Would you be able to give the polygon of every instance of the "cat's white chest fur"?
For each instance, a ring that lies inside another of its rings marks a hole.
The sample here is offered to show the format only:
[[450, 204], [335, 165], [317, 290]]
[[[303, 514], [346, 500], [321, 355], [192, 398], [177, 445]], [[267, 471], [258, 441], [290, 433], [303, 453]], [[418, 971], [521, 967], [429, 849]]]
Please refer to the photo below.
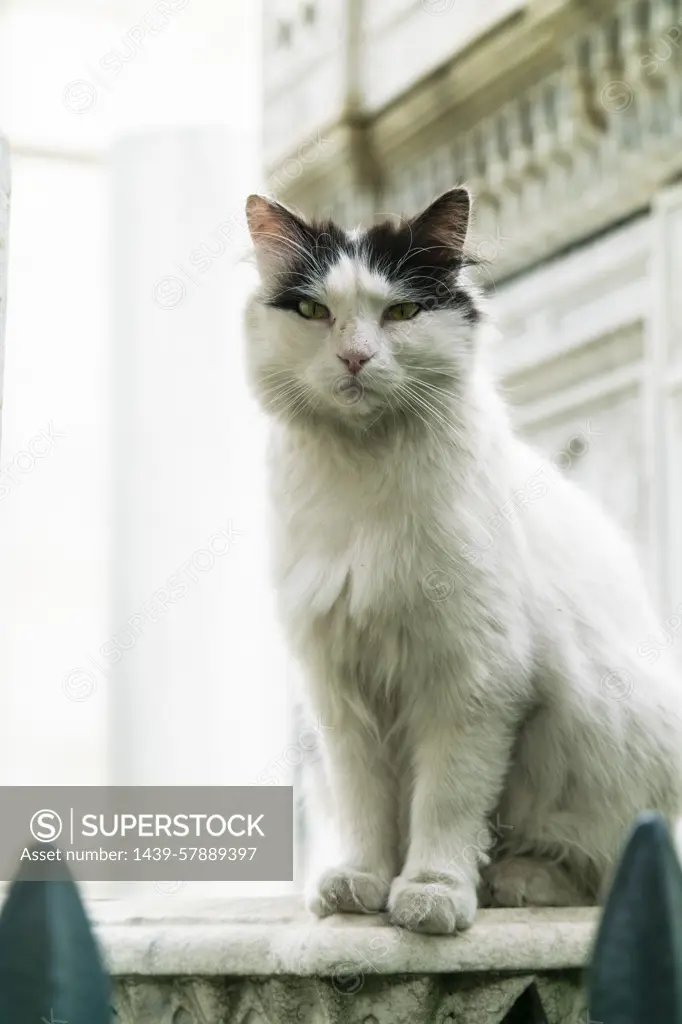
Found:
[[408, 602], [431, 566], [445, 527], [436, 517], [428, 517], [416, 506], [425, 499], [425, 486], [413, 472], [400, 474], [400, 454], [392, 450], [374, 462], [353, 451], [321, 451], [316, 459], [315, 444], [300, 448], [290, 444], [275, 444], [273, 455], [273, 484], [278, 534], [276, 571], [281, 598], [288, 614], [327, 615], [338, 601], [344, 600], [350, 618], [359, 623], [377, 609]]

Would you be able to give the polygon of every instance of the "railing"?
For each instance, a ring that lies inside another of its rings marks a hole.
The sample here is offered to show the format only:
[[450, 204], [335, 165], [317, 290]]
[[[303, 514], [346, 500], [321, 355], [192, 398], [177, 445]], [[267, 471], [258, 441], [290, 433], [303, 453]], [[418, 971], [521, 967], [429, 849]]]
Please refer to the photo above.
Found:
[[603, 915], [596, 944], [590, 979], [590, 1011], [594, 1024], [599, 1021], [609, 1024], [680, 1024], [682, 1020], [682, 871], [667, 829], [660, 818], [652, 815], [642, 818], [627, 846]]
[[112, 1017], [110, 985], [77, 888], [64, 867], [64, 878], [44, 882], [23, 880], [20, 872], [6, 899], [0, 919], [0, 1023], [5, 1024], [110, 1024]]

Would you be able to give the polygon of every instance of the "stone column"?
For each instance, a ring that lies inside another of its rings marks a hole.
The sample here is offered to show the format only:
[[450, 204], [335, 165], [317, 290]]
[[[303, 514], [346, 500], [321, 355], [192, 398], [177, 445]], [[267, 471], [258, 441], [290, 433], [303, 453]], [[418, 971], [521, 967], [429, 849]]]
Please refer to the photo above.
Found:
[[96, 656], [111, 683], [111, 782], [121, 784], [252, 784], [288, 742], [284, 658], [278, 636], [265, 563], [264, 422], [247, 393], [243, 368], [241, 317], [251, 269], [239, 261], [246, 247], [244, 196], [255, 183], [236, 141], [222, 128], [166, 129], [129, 137], [117, 146], [113, 160], [113, 309], [115, 474], [114, 605], [112, 634]]
[[680, 528], [682, 517], [682, 296], [679, 283], [682, 270], [682, 187], [679, 183], [660, 191], [652, 205], [652, 314], [649, 326], [648, 378], [655, 470], [651, 486], [655, 507], [662, 617], [668, 637], [659, 638], [662, 644], [670, 643], [678, 664], [682, 663], [681, 627], [682, 613], [682, 534]]
[[[2, 406], [4, 358], [4, 345], [7, 293], [7, 270], [9, 227], [10, 181], [10, 158], [8, 142], [0, 136], [0, 411]], [[0, 439], [1, 441], [2, 419], [0, 413]]]

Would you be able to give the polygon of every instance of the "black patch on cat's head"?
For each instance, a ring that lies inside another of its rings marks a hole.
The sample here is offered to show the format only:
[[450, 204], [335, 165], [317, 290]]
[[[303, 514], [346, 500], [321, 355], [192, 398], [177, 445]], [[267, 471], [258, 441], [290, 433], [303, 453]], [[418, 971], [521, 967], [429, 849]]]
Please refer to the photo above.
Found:
[[353, 255], [354, 251], [351, 240], [345, 231], [331, 221], [307, 223], [298, 220], [294, 236], [296, 247], [292, 252], [286, 268], [277, 278], [275, 291], [268, 300], [268, 304], [280, 308], [290, 308], [295, 309], [301, 299], [309, 297], [314, 286], [324, 279], [331, 268], [344, 254]]
[[469, 215], [469, 196], [465, 189], [454, 189], [439, 197], [419, 216], [396, 223], [385, 221], [353, 237], [332, 222], [306, 223], [291, 213], [287, 230], [290, 236], [285, 264], [274, 280], [268, 303], [279, 308], [295, 309], [301, 299], [310, 296], [313, 287], [324, 279], [330, 269], [343, 255], [362, 260], [371, 270], [384, 276], [402, 292], [406, 301], [415, 301], [426, 310], [458, 309], [471, 324], [478, 322], [480, 313], [473, 298], [459, 280], [462, 269], [474, 261], [466, 255], [464, 248]]
[[386, 222], [372, 228], [358, 240], [362, 257], [373, 270], [384, 275], [405, 293], [405, 298], [416, 302], [426, 310], [458, 309], [471, 324], [479, 322], [480, 314], [473, 297], [458, 283], [462, 269], [473, 262], [463, 251], [436, 238], [415, 231], [413, 222], [407, 221], [399, 225]]

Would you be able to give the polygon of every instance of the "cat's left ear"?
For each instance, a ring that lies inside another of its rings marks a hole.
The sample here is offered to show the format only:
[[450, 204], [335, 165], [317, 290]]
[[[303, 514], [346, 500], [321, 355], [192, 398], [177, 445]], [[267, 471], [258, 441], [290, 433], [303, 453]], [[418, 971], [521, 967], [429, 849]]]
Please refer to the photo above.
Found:
[[471, 199], [469, 191], [463, 187], [458, 187], [445, 192], [435, 200], [421, 213], [410, 221], [414, 236], [425, 243], [439, 244], [461, 252], [465, 244], [470, 219]]
[[304, 222], [292, 212], [281, 204], [258, 194], [253, 194], [248, 197], [246, 205], [246, 219], [254, 247], [257, 265], [262, 276], [268, 277], [285, 271], [287, 267], [300, 253], [301, 245], [305, 243], [307, 230]]

